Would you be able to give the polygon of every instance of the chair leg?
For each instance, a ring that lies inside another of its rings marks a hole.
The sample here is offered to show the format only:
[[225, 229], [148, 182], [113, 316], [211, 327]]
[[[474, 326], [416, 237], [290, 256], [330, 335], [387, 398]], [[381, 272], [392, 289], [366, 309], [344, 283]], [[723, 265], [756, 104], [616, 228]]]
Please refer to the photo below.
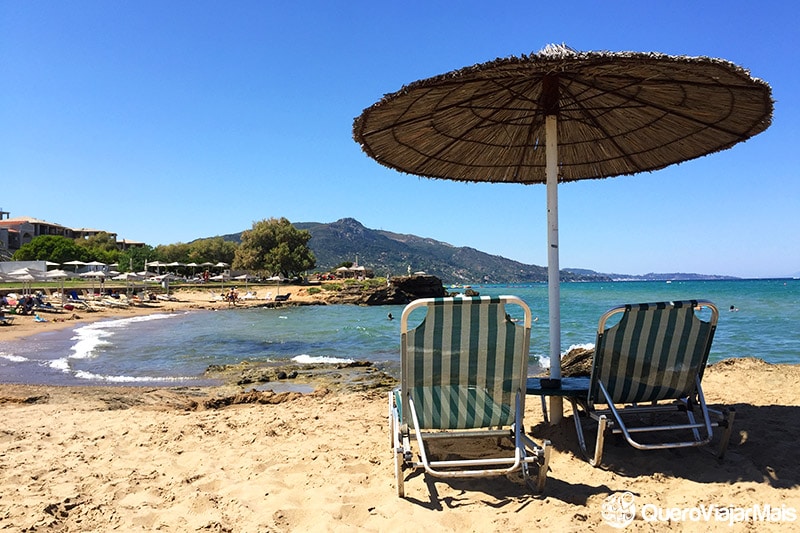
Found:
[[389, 395], [389, 402], [388, 419], [389, 425], [390, 447], [394, 447], [396, 438], [395, 435], [395, 425], [394, 421], [395, 415], [395, 409], [394, 392], [390, 390]]
[[599, 416], [594, 457], [589, 461], [591, 465], [596, 467], [600, 465], [601, 463], [603, 452], [605, 430], [606, 430], [608, 420], [606, 415]]
[[394, 453], [394, 459], [395, 475], [397, 494], [399, 498], [404, 498], [405, 494], [404, 487], [404, 476], [403, 472], [404, 454], [402, 449], [398, 448]]
[[[608, 420], [606, 415], [601, 415], [598, 420], [596, 441], [594, 453], [590, 455], [586, 442], [585, 436], [583, 430], [583, 424], [580, 419], [581, 413], [576, 402], [572, 401], [573, 415], [579, 445], [584, 458], [593, 466], [599, 466], [603, 455], [604, 437]], [[587, 409], [585, 417], [592, 419]]]
[[545, 487], [549, 465], [550, 454], [552, 447], [550, 440], [544, 440], [540, 446], [526, 436], [523, 436], [526, 447], [536, 448], [535, 454], [537, 459], [538, 470], [536, 474], [536, 478], [534, 482], [531, 475], [531, 470], [533, 467], [533, 463], [523, 462], [522, 467], [522, 471], [525, 482], [535, 493], [539, 494], [543, 492]]
[[735, 408], [730, 408], [727, 412], [724, 420], [720, 422], [720, 426], [725, 425], [724, 431], [722, 433], [717, 455], [720, 459], [724, 458], [732, 432], [735, 415]]
[[539, 466], [539, 470], [537, 475], [536, 490], [537, 493], [542, 493], [545, 487], [549, 466], [549, 462], [552, 446], [550, 440], [544, 440], [542, 444], [542, 460]]
[[389, 414], [390, 440], [394, 461], [394, 469], [397, 493], [398, 497], [402, 498], [405, 496], [403, 467], [405, 462], [405, 447], [402, 441], [402, 433], [401, 424], [399, 417], [398, 408], [395, 401], [396, 399], [393, 392], [389, 392]]
[[588, 460], [589, 456], [587, 449], [583, 431], [583, 426], [580, 420], [581, 414], [576, 403], [577, 402], [572, 401], [573, 414], [573, 418], [576, 430], [577, 439], [582, 452], [585, 458]]

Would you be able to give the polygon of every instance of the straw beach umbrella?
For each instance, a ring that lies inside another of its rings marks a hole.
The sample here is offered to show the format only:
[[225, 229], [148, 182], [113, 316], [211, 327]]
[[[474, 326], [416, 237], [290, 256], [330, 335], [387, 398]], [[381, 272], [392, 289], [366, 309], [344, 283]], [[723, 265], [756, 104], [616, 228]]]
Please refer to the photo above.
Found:
[[[367, 108], [354, 122], [353, 135], [366, 154], [389, 168], [426, 177], [472, 182], [539, 183], [547, 185], [550, 370], [552, 378], [560, 378], [560, 309], [557, 183], [602, 178], [655, 170], [729, 148], [765, 130], [771, 123], [773, 105], [769, 84], [751, 77], [746, 70], [722, 59], [630, 52], [579, 52], [562, 45], [550, 45], [537, 54], [499, 59], [413, 82]], [[559, 398], [552, 400], [555, 422], [561, 417]]]

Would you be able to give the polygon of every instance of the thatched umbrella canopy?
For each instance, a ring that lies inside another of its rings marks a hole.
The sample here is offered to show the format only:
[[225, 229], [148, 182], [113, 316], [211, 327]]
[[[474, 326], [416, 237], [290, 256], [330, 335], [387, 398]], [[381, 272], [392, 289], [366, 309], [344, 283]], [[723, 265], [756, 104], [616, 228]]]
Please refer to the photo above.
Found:
[[[579, 52], [564, 46], [550, 46], [535, 55], [499, 59], [411, 83], [368, 108], [354, 121], [354, 138], [368, 155], [389, 168], [426, 177], [473, 182], [547, 183], [550, 370], [552, 378], [560, 378], [560, 308], [557, 182], [617, 176], [655, 170], [723, 150], [764, 131], [771, 123], [773, 104], [769, 84], [751, 77], [748, 71], [725, 60], [646, 53]], [[553, 422], [560, 420], [560, 398], [554, 397]]]
[[723, 150], [765, 130], [771, 124], [772, 104], [769, 84], [751, 77], [748, 71], [725, 60], [646, 53], [577, 52], [564, 46], [549, 46], [536, 55], [499, 59], [411, 83], [367, 108], [354, 122], [354, 137], [368, 155], [386, 167], [421, 176], [471, 182], [546, 183], [545, 116], [558, 117], [558, 180], [562, 182], [616, 176], [654, 170]]

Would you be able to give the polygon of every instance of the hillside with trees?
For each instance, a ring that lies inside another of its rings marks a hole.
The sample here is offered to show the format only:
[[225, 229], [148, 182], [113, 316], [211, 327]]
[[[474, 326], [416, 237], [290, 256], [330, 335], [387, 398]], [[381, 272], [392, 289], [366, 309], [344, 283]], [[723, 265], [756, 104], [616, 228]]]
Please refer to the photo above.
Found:
[[[355, 219], [345, 218], [332, 223], [293, 223], [295, 229], [308, 231], [312, 237], [307, 243], [316, 258], [316, 271], [329, 270], [343, 264], [355, 262], [372, 269], [377, 276], [400, 275], [420, 271], [439, 277], [445, 284], [462, 283], [510, 283], [543, 282], [547, 280], [546, 267], [525, 264], [495, 255], [488, 254], [470, 247], [457, 247], [434, 239], [367, 228]], [[593, 281], [609, 279], [599, 274], [585, 275], [562, 271], [562, 281]], [[225, 240], [241, 241], [241, 233], [222, 236]]]

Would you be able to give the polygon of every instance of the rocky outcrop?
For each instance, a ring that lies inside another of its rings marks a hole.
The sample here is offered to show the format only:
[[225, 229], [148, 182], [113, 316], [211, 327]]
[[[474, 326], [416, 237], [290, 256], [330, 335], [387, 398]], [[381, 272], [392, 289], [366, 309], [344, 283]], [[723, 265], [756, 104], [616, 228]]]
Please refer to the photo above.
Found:
[[[244, 387], [253, 386], [259, 388], [273, 386], [285, 386], [290, 383], [296, 387], [308, 386], [312, 389], [341, 390], [369, 390], [373, 389], [388, 390], [397, 385], [397, 379], [371, 362], [363, 361], [342, 362], [337, 364], [299, 364], [288, 362], [261, 362], [241, 361], [240, 363], [225, 365], [210, 365], [205, 372], [205, 377], [220, 381], [223, 385], [236, 388], [234, 395], [240, 394]], [[271, 401], [263, 402], [257, 394], [252, 400], [230, 400], [234, 403], [272, 403]]]
[[325, 298], [326, 303], [333, 304], [380, 305], [404, 305], [418, 298], [437, 297], [446, 297], [446, 292], [440, 279], [434, 276], [424, 275], [411, 275], [409, 276], [399, 276], [390, 278], [387, 286], [377, 287], [372, 287], [356, 284], [346, 286], [334, 295]]
[[390, 278], [388, 287], [376, 291], [368, 297], [364, 303], [367, 305], [399, 305], [406, 304], [416, 299], [422, 298], [441, 297], [447, 296], [441, 280], [435, 276], [423, 275], [411, 275], [409, 276], [399, 276]]
[[390, 286], [400, 293], [407, 295], [411, 300], [420, 298], [439, 297], [447, 296], [441, 280], [438, 277], [430, 275], [410, 275], [408, 276], [399, 276], [390, 278]]
[[561, 372], [563, 377], [580, 377], [582, 376], [589, 377], [591, 374], [594, 352], [594, 348], [586, 348], [578, 347], [571, 350], [562, 357], [561, 366]]

